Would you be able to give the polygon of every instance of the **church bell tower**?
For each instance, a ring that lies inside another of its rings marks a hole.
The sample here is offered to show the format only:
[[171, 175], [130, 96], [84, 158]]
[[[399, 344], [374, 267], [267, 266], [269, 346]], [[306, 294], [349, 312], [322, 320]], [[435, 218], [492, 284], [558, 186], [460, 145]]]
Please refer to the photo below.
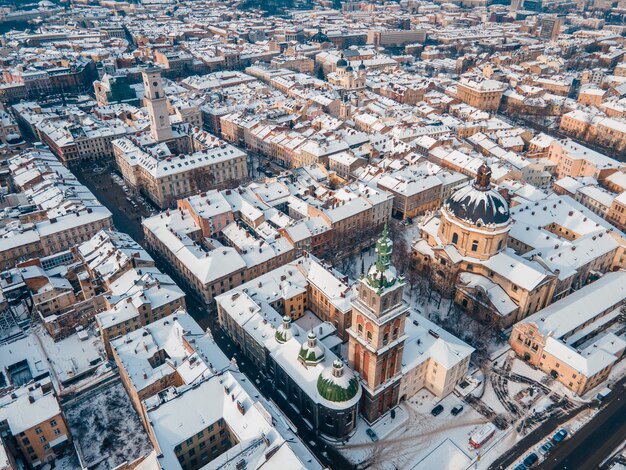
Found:
[[405, 331], [405, 322], [408, 315], [408, 307], [403, 300], [404, 279], [397, 276], [395, 268], [391, 264], [393, 245], [386, 226], [376, 245], [377, 259], [360, 281], [358, 297], [352, 304], [352, 324], [348, 330], [349, 338], [349, 364], [359, 374], [364, 391], [361, 408], [361, 412], [367, 421], [371, 423], [375, 421], [389, 410], [398, 404], [404, 342], [406, 338]]

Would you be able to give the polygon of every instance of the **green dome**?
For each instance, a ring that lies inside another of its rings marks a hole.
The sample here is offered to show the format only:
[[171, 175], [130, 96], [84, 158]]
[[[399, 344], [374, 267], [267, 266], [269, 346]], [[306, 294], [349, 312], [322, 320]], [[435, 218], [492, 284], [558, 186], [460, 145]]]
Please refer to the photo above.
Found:
[[293, 333], [291, 329], [291, 318], [288, 316], [284, 316], [282, 324], [277, 329], [275, 333], [275, 338], [277, 342], [282, 344], [287, 342], [293, 337]]
[[345, 402], [350, 400], [356, 396], [359, 391], [359, 382], [351, 371], [345, 372], [342, 361], [336, 360], [331, 367], [326, 368], [319, 376], [317, 382], [317, 389], [320, 396], [329, 401], [336, 402]]
[[320, 363], [324, 359], [325, 355], [325, 351], [323, 346], [317, 342], [317, 336], [312, 330], [308, 335], [307, 342], [303, 343], [300, 349], [299, 354], [299, 358], [307, 365], [314, 365]]

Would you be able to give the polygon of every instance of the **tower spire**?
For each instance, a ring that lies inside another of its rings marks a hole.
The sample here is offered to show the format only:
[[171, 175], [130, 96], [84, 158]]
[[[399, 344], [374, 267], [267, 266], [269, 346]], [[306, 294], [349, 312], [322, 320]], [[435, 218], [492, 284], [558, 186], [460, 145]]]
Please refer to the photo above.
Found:
[[396, 281], [395, 269], [391, 265], [391, 257], [393, 250], [393, 243], [389, 236], [388, 225], [389, 224], [385, 223], [384, 229], [376, 244], [376, 248], [377, 258], [374, 264], [370, 268], [367, 274], [366, 281], [369, 286], [378, 289], [383, 289], [392, 286]]

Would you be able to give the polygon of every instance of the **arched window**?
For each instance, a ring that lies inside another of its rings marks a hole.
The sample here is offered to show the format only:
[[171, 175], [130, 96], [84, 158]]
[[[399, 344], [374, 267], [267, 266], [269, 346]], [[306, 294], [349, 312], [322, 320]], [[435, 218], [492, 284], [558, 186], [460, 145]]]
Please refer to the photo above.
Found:
[[452, 243], [454, 244], [458, 243], [458, 238], [459, 238], [457, 233], [453, 233], [452, 239]]
[[383, 337], [383, 345], [386, 345], [388, 342], [389, 334], [387, 333], [385, 333]]
[[363, 326], [362, 324], [358, 324], [357, 328], [359, 336], [360, 335], [362, 335], [363, 330]]
[[476, 240], [475, 239], [472, 243], [471, 247], [471, 251], [476, 252], [478, 248], [478, 241]]
[[395, 327], [393, 331], [393, 338], [394, 340], [397, 339], [398, 335], [398, 327]]
[[367, 341], [370, 342], [371, 342], [372, 338], [372, 333], [373, 332], [369, 331], [367, 333]]
[[499, 251], [502, 247], [502, 240], [499, 240], [497, 247], [497, 248]]

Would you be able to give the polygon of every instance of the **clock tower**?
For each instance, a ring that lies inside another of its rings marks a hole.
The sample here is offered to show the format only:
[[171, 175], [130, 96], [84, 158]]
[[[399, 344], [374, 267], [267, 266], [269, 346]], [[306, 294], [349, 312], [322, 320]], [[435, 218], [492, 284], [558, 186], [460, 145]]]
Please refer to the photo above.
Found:
[[169, 117], [167, 102], [167, 98], [162, 84], [161, 71], [158, 67], [152, 67], [144, 70], [142, 74], [143, 78], [145, 94], [145, 100], [150, 117], [150, 128], [152, 136], [156, 142], [160, 142], [173, 139], [173, 135]]
[[405, 322], [408, 315], [408, 306], [403, 300], [404, 279], [397, 276], [395, 268], [391, 264], [393, 245], [386, 226], [376, 246], [377, 259], [360, 281], [357, 299], [352, 302], [352, 324], [347, 331], [349, 335], [349, 364], [359, 375], [364, 390], [361, 407], [361, 413], [368, 422], [372, 423], [392, 408], [398, 404], [404, 342], [406, 338], [405, 331]]

